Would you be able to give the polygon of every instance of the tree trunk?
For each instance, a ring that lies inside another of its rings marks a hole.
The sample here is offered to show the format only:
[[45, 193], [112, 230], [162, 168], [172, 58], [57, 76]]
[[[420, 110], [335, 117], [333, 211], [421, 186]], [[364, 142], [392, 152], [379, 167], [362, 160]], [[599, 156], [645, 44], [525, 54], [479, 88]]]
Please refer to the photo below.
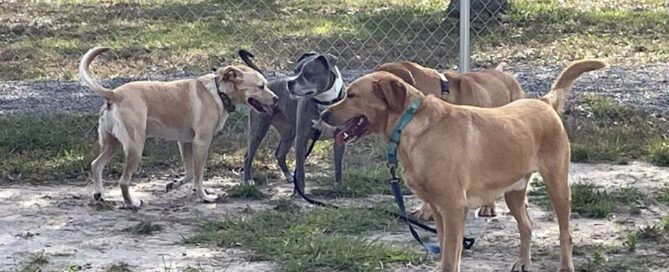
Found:
[[[499, 14], [502, 14], [506, 12], [510, 9], [510, 4], [508, 0], [470, 0], [470, 15], [472, 19], [479, 17], [494, 17]], [[446, 12], [449, 17], [459, 18], [460, 10], [460, 0], [451, 0]]]

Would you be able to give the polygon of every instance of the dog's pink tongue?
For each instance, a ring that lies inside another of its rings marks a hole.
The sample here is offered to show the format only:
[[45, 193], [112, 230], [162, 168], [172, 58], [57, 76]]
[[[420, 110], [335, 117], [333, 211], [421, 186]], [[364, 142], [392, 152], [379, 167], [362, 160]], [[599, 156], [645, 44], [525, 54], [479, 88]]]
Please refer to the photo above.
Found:
[[338, 145], [344, 144], [345, 143], [344, 136], [344, 131], [339, 131], [335, 136], [335, 143]]

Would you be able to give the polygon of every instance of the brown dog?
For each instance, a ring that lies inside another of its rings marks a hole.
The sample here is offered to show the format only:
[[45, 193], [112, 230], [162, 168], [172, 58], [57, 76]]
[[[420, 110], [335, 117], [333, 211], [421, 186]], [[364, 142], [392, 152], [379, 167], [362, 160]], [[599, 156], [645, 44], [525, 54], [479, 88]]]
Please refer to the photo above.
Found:
[[404, 180], [414, 193], [432, 208], [437, 226], [443, 271], [459, 271], [465, 217], [468, 209], [491, 203], [502, 193], [511, 212], [517, 222], [521, 240], [519, 260], [513, 265], [512, 271], [529, 271], [531, 263], [530, 255], [531, 221], [525, 205], [529, 176], [535, 172], [541, 173], [557, 216], [560, 233], [559, 238], [561, 248], [560, 271], [574, 271], [572, 259], [572, 240], [570, 228], [570, 190], [568, 179], [570, 160], [570, 144], [558, 112], [563, 106], [570, 91], [573, 80], [585, 72], [605, 67], [606, 63], [596, 60], [585, 60], [572, 63], [561, 73], [548, 94], [539, 99], [521, 99], [497, 108], [484, 108], [451, 104], [431, 95], [426, 96], [415, 88], [398, 77], [387, 72], [375, 72], [357, 79], [349, 86], [347, 98], [325, 110], [321, 117], [327, 124], [345, 127], [335, 138], [339, 141], [348, 142], [370, 133], [381, 134], [388, 140], [398, 121], [409, 104], [418, 98], [422, 101], [413, 118], [402, 131], [398, 151]]
[[95, 184], [94, 198], [101, 201], [103, 192], [102, 173], [104, 167], [119, 147], [124, 150], [125, 160], [122, 175], [119, 182], [125, 204], [132, 208], [139, 208], [142, 202], [132, 198], [129, 191], [129, 185], [134, 171], [138, 168], [146, 138], [156, 137], [179, 142], [179, 146], [186, 174], [177, 185], [194, 179], [194, 185], [197, 196], [206, 202], [216, 201], [217, 197], [206, 193], [202, 186], [204, 168], [213, 136], [222, 129], [229, 114], [237, 104], [250, 104], [254, 110], [267, 113], [272, 111], [272, 106], [279, 98], [266, 87], [267, 81], [261, 74], [250, 68], [243, 66], [229, 66], [220, 68], [214, 73], [195, 78], [168, 82], [153, 82], [143, 81], [127, 83], [113, 90], [102, 87], [89, 75], [88, 67], [95, 57], [110, 48], [96, 47], [88, 51], [82, 59], [79, 68], [83, 84], [105, 97], [106, 104], [101, 113], [98, 130], [101, 153], [92, 163], [92, 174]]
[[[426, 95], [432, 94], [453, 104], [483, 107], [498, 107], [524, 97], [525, 94], [519, 84], [512, 75], [503, 71], [504, 63], [499, 64], [494, 70], [484, 70], [473, 72], [459, 73], [455, 71], [447, 71], [442, 74], [436, 70], [424, 67], [416, 63], [404, 61], [384, 64], [379, 67], [376, 71], [387, 71], [399, 77], [409, 84], [415, 87]], [[432, 220], [432, 211], [427, 204], [411, 212], [417, 217], [424, 220]], [[478, 215], [484, 217], [496, 217], [495, 202], [480, 207]]]

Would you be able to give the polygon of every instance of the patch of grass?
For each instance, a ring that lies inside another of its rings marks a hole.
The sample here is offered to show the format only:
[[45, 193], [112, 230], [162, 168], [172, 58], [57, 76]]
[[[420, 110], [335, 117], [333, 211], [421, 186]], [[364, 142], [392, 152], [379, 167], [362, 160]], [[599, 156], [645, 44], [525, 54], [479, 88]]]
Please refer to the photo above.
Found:
[[637, 230], [636, 235], [639, 241], [647, 241], [659, 243], [665, 243], [669, 242], [669, 217], [664, 217], [658, 223], [640, 228]]
[[109, 266], [104, 269], [104, 272], [132, 272], [131, 268], [130, 270], [130, 265], [124, 262], [119, 262], [121, 263], [116, 263]]
[[48, 256], [43, 252], [35, 253], [29, 255], [26, 260], [22, 261], [19, 268], [18, 266], [17, 271], [22, 272], [38, 272], [43, 270], [49, 262]]
[[228, 193], [228, 196], [235, 198], [243, 198], [256, 200], [265, 198], [266, 196], [257, 186], [253, 185], [240, 184], [231, 188]]
[[153, 232], [158, 232], [163, 230], [163, 226], [159, 224], [155, 224], [150, 222], [151, 221], [142, 221], [135, 225], [124, 229], [122, 230], [124, 231], [134, 235], [152, 235], [155, 233]]
[[651, 140], [645, 148], [646, 158], [652, 163], [659, 166], [669, 166], [669, 140], [663, 140], [658, 138]]
[[408, 251], [378, 242], [367, 241], [362, 234], [372, 231], [380, 231], [398, 228], [399, 222], [380, 211], [381, 207], [375, 209], [357, 208], [325, 209], [317, 209], [297, 214], [290, 211], [264, 211], [238, 218], [229, 219], [224, 221], [206, 223], [195, 236], [188, 239], [189, 243], [217, 245], [223, 247], [240, 247], [252, 250], [257, 254], [275, 261], [280, 265], [279, 271], [380, 271], [389, 265], [411, 263], [415, 264], [424, 262], [420, 254], [412, 251]]
[[655, 199], [659, 202], [666, 205], [669, 205], [669, 185], [665, 185], [660, 191], [659, 196]]
[[504, 61], [511, 63], [518, 62], [544, 64], [588, 57], [606, 58], [616, 64], [621, 63], [625, 64], [654, 63], [669, 58], [668, 40], [661, 38], [669, 32], [669, 15], [666, 11], [666, 4], [660, 0], [638, 1], [627, 0], [617, 1], [615, 5], [600, 1], [591, 1], [587, 3], [580, 1], [551, 1], [521, 0], [513, 2], [511, 13], [501, 16], [501, 24], [488, 24], [477, 27], [474, 23], [475, 30], [472, 35], [474, 58], [479, 63], [488, 66]]
[[[316, 196], [335, 197], [364, 197], [373, 194], [383, 194], [390, 195], [392, 194], [389, 182], [390, 174], [385, 164], [375, 164], [377, 165], [351, 169], [344, 172], [344, 177], [341, 185], [332, 187], [330, 182], [322, 181], [318, 182], [328, 187], [316, 188], [310, 191]], [[404, 195], [408, 195], [412, 192], [400, 181], [401, 188]]]
[[[605, 218], [614, 211], [623, 211], [628, 210], [633, 211], [634, 206], [642, 202], [643, 196], [639, 190], [633, 187], [622, 188], [618, 190], [610, 192], [606, 191], [595, 185], [583, 183], [571, 184], [572, 206], [572, 212], [578, 213], [581, 216], [591, 218]], [[530, 201], [546, 209], [552, 209], [552, 204], [546, 192], [545, 185], [543, 182], [534, 182], [532, 188], [529, 193]]]
[[619, 104], [608, 98], [598, 95], [583, 95], [578, 98], [579, 102], [570, 107], [563, 117], [565, 126], [569, 134], [572, 145], [572, 161], [581, 162], [599, 162], [603, 161], [616, 162], [623, 162], [627, 159], [645, 159], [656, 165], [663, 165], [669, 162], [669, 146], [664, 139], [669, 138], [669, 121], [653, 116], [634, 107]]

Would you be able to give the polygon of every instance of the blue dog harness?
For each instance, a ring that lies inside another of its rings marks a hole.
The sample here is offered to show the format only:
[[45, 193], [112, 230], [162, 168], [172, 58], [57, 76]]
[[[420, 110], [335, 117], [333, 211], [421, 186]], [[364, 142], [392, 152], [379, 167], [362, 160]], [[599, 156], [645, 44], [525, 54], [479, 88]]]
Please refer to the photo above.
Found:
[[[440, 249], [438, 245], [424, 243], [414, 228], [406, 215], [406, 212], [404, 202], [399, 183], [399, 179], [396, 175], [396, 170], [398, 166], [397, 150], [399, 146], [402, 130], [409, 124], [422, 102], [422, 98], [414, 99], [409, 106], [404, 112], [392, 132], [387, 147], [387, 167], [389, 168], [391, 175], [391, 179], [389, 180], [394, 197], [399, 209], [400, 217], [403, 218], [415, 240], [419, 242], [427, 251], [436, 254], [440, 254]], [[463, 246], [466, 249], [470, 249], [473, 245], [476, 239], [464, 237]]]

